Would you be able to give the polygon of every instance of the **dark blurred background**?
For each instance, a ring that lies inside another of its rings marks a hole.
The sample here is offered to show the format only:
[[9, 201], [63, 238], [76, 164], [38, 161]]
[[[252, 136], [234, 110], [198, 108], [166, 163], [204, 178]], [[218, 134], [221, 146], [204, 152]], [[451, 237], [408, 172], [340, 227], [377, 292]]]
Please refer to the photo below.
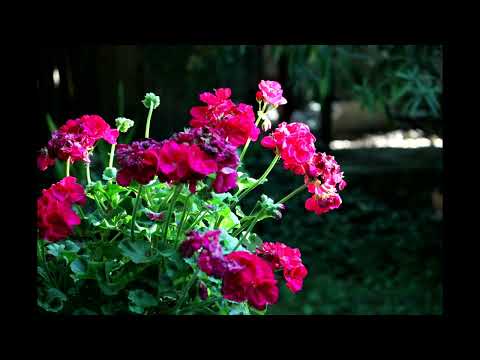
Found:
[[[290, 200], [283, 220], [258, 223], [256, 230], [264, 241], [280, 241], [301, 249], [304, 262], [310, 271], [301, 293], [293, 295], [283, 286], [278, 306], [271, 306], [270, 314], [442, 314], [443, 143], [442, 88], [442, 47], [435, 45], [330, 45], [130, 46], [90, 46], [66, 48], [43, 48], [40, 52], [37, 83], [41, 128], [38, 144], [47, 143], [50, 132], [67, 120], [86, 114], [99, 114], [112, 125], [117, 116], [127, 117], [141, 124], [119, 138], [121, 143], [142, 137], [147, 111], [140, 102], [146, 92], [153, 92], [161, 97], [161, 105], [153, 114], [150, 134], [153, 138], [164, 139], [188, 126], [190, 108], [199, 104], [198, 93], [221, 87], [231, 87], [233, 100], [256, 106], [255, 95], [260, 79], [280, 81], [288, 103], [271, 116], [274, 126], [280, 121], [300, 121], [308, 124], [317, 138], [317, 149], [333, 154], [344, 170], [348, 186], [341, 194], [343, 201], [341, 208], [319, 217], [303, 209], [307, 193]], [[248, 209], [259, 194], [264, 193], [278, 200], [303, 181], [277, 166], [269, 177], [268, 183], [257, 189], [244, 201]], [[245, 165], [254, 177], [261, 175], [272, 159], [271, 152], [263, 151], [257, 142], [250, 147]], [[100, 171], [107, 162], [109, 147], [101, 143], [92, 166], [93, 180], [100, 178]], [[64, 171], [62, 163], [41, 176], [41, 187], [46, 186]], [[74, 164], [70, 173], [84, 179], [84, 169]]]

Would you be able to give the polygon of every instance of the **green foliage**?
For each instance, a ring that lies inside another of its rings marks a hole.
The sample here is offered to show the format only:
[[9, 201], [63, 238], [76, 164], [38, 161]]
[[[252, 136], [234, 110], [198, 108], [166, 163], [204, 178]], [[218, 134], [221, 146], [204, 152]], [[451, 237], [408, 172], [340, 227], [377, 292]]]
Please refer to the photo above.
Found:
[[352, 97], [358, 100], [371, 111], [386, 110], [392, 118], [407, 117], [416, 119], [423, 118], [441, 119], [440, 99], [442, 92], [442, 47], [426, 45], [277, 45], [272, 47], [272, 57], [277, 61], [283, 56], [287, 58], [290, 81], [294, 91], [308, 100], [319, 100], [322, 104], [326, 96], [332, 92], [335, 85], [335, 92], [345, 97]]

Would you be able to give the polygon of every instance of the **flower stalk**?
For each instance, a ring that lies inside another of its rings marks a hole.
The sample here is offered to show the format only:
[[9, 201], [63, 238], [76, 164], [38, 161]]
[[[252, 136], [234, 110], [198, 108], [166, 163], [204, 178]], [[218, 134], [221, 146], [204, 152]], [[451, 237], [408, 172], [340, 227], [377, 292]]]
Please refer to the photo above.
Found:
[[135, 232], [134, 234], [136, 222], [136, 217], [139, 205], [141, 201], [141, 196], [143, 188], [143, 185], [139, 185], [139, 188], [134, 206], [133, 212], [132, 212], [131, 231], [131, 240], [134, 241], [135, 239]]
[[279, 155], [276, 155], [264, 173], [251, 187], [245, 190], [244, 191], [244, 192], [240, 194], [238, 198], [237, 203], [241, 201], [246, 195], [252, 191], [266, 179], [276, 164], [280, 157]]
[[308, 187], [304, 184], [303, 184], [297, 188], [283, 198], [276, 203], [280, 204], [283, 204], [302, 191]]

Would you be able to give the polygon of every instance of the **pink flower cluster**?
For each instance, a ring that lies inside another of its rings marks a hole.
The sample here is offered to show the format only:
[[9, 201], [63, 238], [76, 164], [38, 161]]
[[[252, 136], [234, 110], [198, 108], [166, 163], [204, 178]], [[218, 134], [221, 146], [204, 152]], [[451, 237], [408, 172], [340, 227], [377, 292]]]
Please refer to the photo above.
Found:
[[343, 178], [343, 172], [333, 156], [322, 153], [317, 153], [315, 147], [315, 138], [306, 124], [294, 122], [289, 124], [282, 122], [270, 135], [263, 138], [261, 144], [266, 148], [274, 150], [283, 160], [284, 167], [298, 175], [305, 175], [305, 183], [308, 187], [308, 191], [313, 194], [305, 203], [305, 208], [319, 215], [339, 207], [342, 201], [336, 187], [341, 191], [347, 185]]
[[72, 209], [73, 204], [85, 205], [86, 201], [86, 196], [83, 187], [76, 183], [76, 178], [70, 176], [64, 178], [60, 181], [52, 186], [48, 189], [44, 189], [41, 196], [37, 201], [37, 212], [38, 226], [40, 237], [50, 242], [56, 242], [67, 238], [73, 231], [73, 227], [80, 224], [80, 218]]
[[271, 105], [276, 106], [287, 104], [287, 100], [283, 96], [283, 91], [280, 84], [276, 81], [262, 80], [261, 81], [258, 86], [260, 90], [257, 92], [256, 97], [257, 101], [262, 100]]
[[239, 159], [235, 146], [227, 142], [221, 131], [205, 126], [206, 127], [194, 128], [177, 134], [173, 137], [178, 143], [195, 144], [204, 152], [210, 156], [215, 162], [217, 167], [215, 180], [212, 185], [216, 193], [224, 193], [236, 187], [238, 175], [237, 170], [239, 163]]
[[197, 250], [202, 249], [198, 259], [199, 268], [208, 275], [218, 278], [223, 278], [226, 272], [235, 272], [240, 270], [241, 268], [237, 263], [224, 257], [222, 248], [219, 242], [220, 230], [215, 230], [213, 231], [208, 231], [203, 234], [193, 231], [187, 234], [187, 239], [181, 244], [180, 249], [182, 256], [187, 258], [192, 256]]
[[263, 138], [260, 144], [265, 148], [274, 150], [282, 159], [284, 164], [284, 168], [293, 171], [296, 175], [301, 175], [305, 174], [305, 167], [312, 159], [315, 153], [315, 138], [306, 124], [295, 122], [287, 124], [286, 122], [281, 122], [272, 134]]
[[150, 139], [134, 142], [130, 145], [120, 144], [117, 148], [117, 158], [121, 169], [117, 175], [117, 182], [123, 186], [128, 186], [133, 179], [142, 184], [146, 184], [158, 175], [160, 180], [172, 183], [188, 183], [191, 192], [196, 192], [196, 182], [203, 179], [208, 175], [216, 173], [215, 179], [212, 185], [215, 192], [220, 193], [226, 192], [236, 187], [236, 183], [238, 176], [236, 171], [239, 164], [238, 155], [234, 146], [226, 141], [221, 131], [207, 127], [202, 127], [187, 130], [173, 135], [170, 139], [160, 142]]
[[241, 271], [227, 272], [223, 278], [222, 293], [225, 299], [238, 302], [247, 301], [250, 305], [259, 310], [264, 310], [267, 304], [274, 304], [278, 301], [279, 291], [272, 267], [269, 263], [256, 255], [245, 251], [237, 251], [224, 256], [229, 260], [234, 261], [242, 267]]
[[201, 250], [197, 261], [200, 269], [207, 274], [223, 280], [222, 287], [222, 293], [225, 299], [240, 302], [246, 301], [256, 309], [264, 310], [267, 304], [273, 304], [277, 302], [279, 292], [274, 274], [274, 270], [282, 270], [288, 288], [295, 293], [301, 290], [304, 278], [308, 275], [307, 269], [302, 263], [300, 251], [289, 247], [281, 243], [265, 243], [254, 254], [244, 251], [236, 251], [223, 256], [223, 250], [219, 242], [220, 230], [208, 231], [203, 234], [193, 231], [187, 234], [187, 239], [180, 245], [180, 251], [183, 257], [191, 257], [196, 251]]
[[249, 138], [254, 141], [256, 141], [260, 132], [259, 128], [255, 124], [255, 117], [252, 106], [241, 103], [237, 105], [230, 100], [231, 93], [231, 89], [227, 88], [216, 89], [214, 93], [205, 92], [200, 95], [200, 100], [208, 105], [204, 106], [193, 106], [190, 112], [193, 118], [191, 119], [190, 124], [193, 128], [206, 127], [215, 129], [223, 133], [223, 137], [231, 144], [236, 147], [240, 146], [245, 144]]
[[130, 144], [117, 144], [116, 153], [117, 160], [121, 168], [117, 175], [117, 183], [122, 186], [127, 186], [134, 180], [141, 184], [146, 184], [152, 180], [158, 171], [158, 151], [162, 144], [152, 139], [146, 139], [139, 141], [135, 141]]
[[261, 248], [257, 249], [257, 255], [261, 256], [268, 261], [269, 261], [275, 270], [283, 270], [284, 278], [286, 282], [286, 286], [294, 293], [300, 291], [303, 285], [303, 279], [307, 276], [308, 272], [306, 268], [302, 263], [300, 250], [291, 248], [284, 244], [279, 242], [274, 243], [268, 242], [263, 243]]
[[305, 202], [305, 208], [310, 211], [316, 212], [317, 216], [337, 208], [341, 205], [342, 201], [340, 196], [337, 192], [337, 185], [339, 190], [343, 190], [347, 184], [343, 177], [343, 172], [333, 156], [322, 153], [317, 153], [306, 167], [305, 183], [309, 192], [313, 195]]
[[42, 148], [37, 158], [37, 167], [44, 172], [47, 168], [55, 163], [55, 159], [66, 161], [69, 157], [72, 164], [76, 161], [90, 162], [89, 153], [94, 147], [98, 140], [103, 139], [110, 144], [115, 144], [119, 134], [118, 129], [111, 129], [109, 125], [98, 115], [84, 115], [76, 120], [69, 120], [61, 127], [52, 134], [52, 138], [50, 139], [46, 148]]

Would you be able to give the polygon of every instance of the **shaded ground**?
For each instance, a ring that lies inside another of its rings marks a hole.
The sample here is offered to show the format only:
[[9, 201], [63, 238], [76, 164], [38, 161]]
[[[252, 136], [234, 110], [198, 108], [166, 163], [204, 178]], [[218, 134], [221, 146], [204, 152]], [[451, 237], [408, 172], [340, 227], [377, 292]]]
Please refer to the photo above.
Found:
[[[279, 303], [269, 309], [269, 314], [442, 314], [441, 252], [442, 240], [442, 222], [433, 215], [431, 192], [442, 184], [442, 150], [437, 148], [421, 148], [416, 149], [373, 149], [339, 150], [334, 154], [344, 170], [349, 185], [342, 193], [343, 203], [341, 208], [319, 217], [304, 210], [304, 202], [308, 195], [304, 193], [289, 201], [287, 212], [282, 220], [257, 224], [256, 231], [264, 241], [280, 241], [300, 249], [309, 273], [302, 291], [294, 296], [282, 285]], [[277, 200], [302, 183], [302, 178], [293, 176], [278, 166], [271, 175], [269, 183], [256, 192], [257, 196], [263, 192]], [[260, 150], [257, 145], [249, 156], [247, 166], [256, 176], [261, 173], [271, 159], [272, 155]], [[254, 200], [256, 196], [251, 194], [248, 200]]]

